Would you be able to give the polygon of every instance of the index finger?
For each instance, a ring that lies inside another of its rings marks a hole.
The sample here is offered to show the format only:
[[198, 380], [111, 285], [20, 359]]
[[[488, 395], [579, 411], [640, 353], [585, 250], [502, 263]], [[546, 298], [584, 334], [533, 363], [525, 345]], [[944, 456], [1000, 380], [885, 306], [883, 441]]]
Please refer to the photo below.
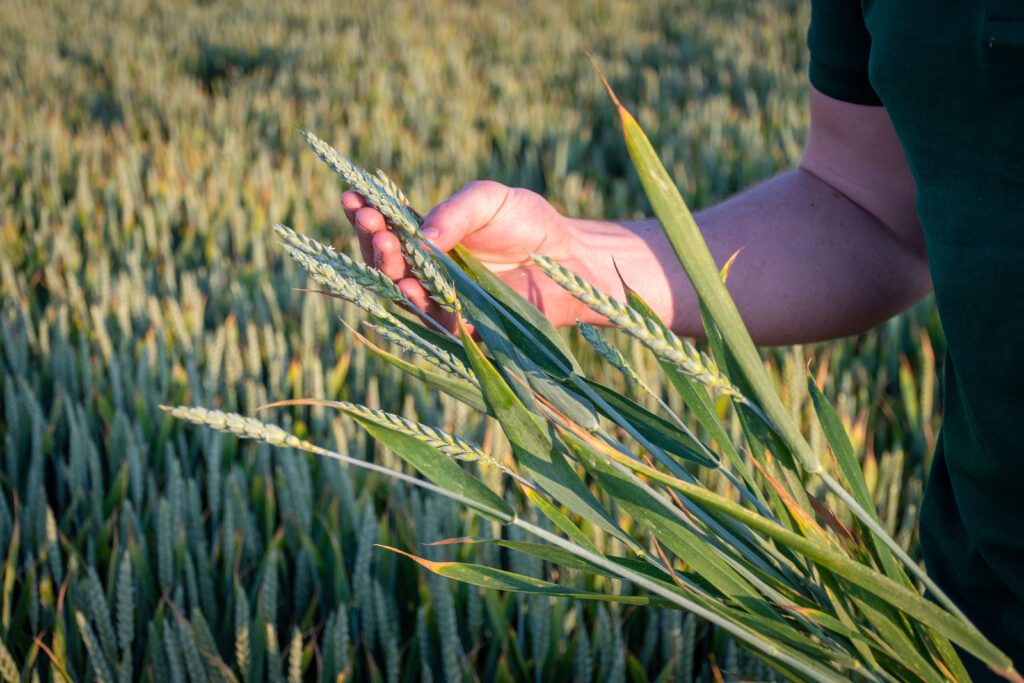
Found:
[[355, 191], [350, 190], [344, 192], [341, 197], [341, 203], [347, 219], [355, 226], [355, 212], [367, 204], [365, 199]]

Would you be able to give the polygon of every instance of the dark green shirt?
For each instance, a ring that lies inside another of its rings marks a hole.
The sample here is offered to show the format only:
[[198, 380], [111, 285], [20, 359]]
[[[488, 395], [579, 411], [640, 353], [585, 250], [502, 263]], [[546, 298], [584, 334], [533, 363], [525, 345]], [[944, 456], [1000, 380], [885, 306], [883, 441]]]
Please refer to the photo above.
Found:
[[886, 106], [916, 181], [918, 214], [922, 223], [937, 302], [948, 345], [944, 366], [944, 422], [922, 509], [921, 540], [927, 570], [984, 632], [1024, 669], [1024, 309], [1024, 0], [814, 0], [809, 35], [811, 84], [827, 95], [851, 103]]

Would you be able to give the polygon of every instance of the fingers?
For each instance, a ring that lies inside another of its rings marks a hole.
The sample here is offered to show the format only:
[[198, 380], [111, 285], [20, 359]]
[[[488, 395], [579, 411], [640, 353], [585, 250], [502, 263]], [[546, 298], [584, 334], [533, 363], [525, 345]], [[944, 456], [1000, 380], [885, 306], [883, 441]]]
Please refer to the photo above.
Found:
[[373, 248], [373, 239], [376, 234], [386, 231], [387, 226], [383, 216], [375, 209], [369, 206], [363, 206], [355, 211], [353, 223], [356, 230], [362, 256], [367, 263], [374, 264], [377, 258]]
[[493, 181], [476, 181], [468, 184], [450, 198], [437, 206], [425, 217], [422, 233], [441, 251], [449, 251], [466, 236], [490, 223], [497, 215], [512, 191], [509, 187]]
[[360, 250], [364, 261], [369, 262], [372, 258], [372, 248], [367, 239], [363, 239], [363, 232], [359, 229], [355, 215], [358, 210], [367, 205], [363, 197], [357, 193], [352, 191], [347, 191], [342, 194], [341, 202], [344, 212], [351, 225], [355, 228], [359, 238]]
[[397, 237], [389, 231], [383, 230], [372, 233], [370, 238], [373, 259], [371, 264], [389, 278], [397, 282], [408, 275], [408, 268], [402, 253], [401, 245]]
[[345, 214], [350, 223], [355, 224], [355, 220], [354, 215], [356, 211], [366, 205], [366, 203], [362, 196], [353, 191], [347, 191], [342, 194], [341, 201]]

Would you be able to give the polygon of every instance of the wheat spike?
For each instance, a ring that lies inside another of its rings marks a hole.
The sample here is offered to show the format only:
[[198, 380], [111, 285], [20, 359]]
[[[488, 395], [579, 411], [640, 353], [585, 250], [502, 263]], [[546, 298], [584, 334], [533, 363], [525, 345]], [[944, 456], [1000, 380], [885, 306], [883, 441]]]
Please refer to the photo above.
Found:
[[200, 608], [194, 606], [190, 612], [189, 618], [196, 643], [203, 661], [207, 663], [208, 674], [215, 683], [228, 683], [229, 679], [223, 674], [230, 669], [221, 657], [215, 638]]
[[302, 266], [314, 280], [332, 290], [344, 298], [352, 302], [372, 316], [395, 324], [399, 321], [374, 297], [372, 292], [346, 277], [329, 263], [284, 243], [283, 247], [290, 257]]
[[376, 324], [367, 321], [364, 324], [385, 339], [413, 355], [441, 369], [455, 374], [477, 385], [477, 381], [472, 373], [459, 358], [444, 349], [433, 344], [420, 337], [403, 325], [399, 326]]
[[162, 409], [173, 417], [233, 434], [240, 437], [263, 441], [271, 445], [306, 450], [318, 448], [306, 442], [276, 426], [236, 414], [196, 407], [177, 406], [179, 407], [160, 406]]
[[132, 654], [132, 647], [134, 632], [134, 612], [135, 608], [134, 593], [134, 581], [130, 556], [126, 551], [122, 556], [118, 573], [116, 610], [117, 614], [117, 635], [121, 653], [121, 666], [118, 673], [121, 680], [128, 681], [132, 680], [133, 667]]
[[376, 178], [383, 188], [400, 203], [408, 209], [421, 224], [423, 218], [413, 209], [411, 204], [404, 192], [395, 181], [390, 178], [383, 170], [378, 168], [376, 171]]
[[74, 614], [79, 634], [88, 654], [88, 660], [93, 672], [94, 678], [102, 683], [112, 683], [111, 676], [95, 633], [84, 614], [76, 610]]
[[302, 135], [318, 157], [340, 176], [350, 186], [372, 205], [381, 212], [394, 227], [410, 235], [418, 236], [419, 230], [418, 222], [410, 210], [395, 197], [390, 194], [380, 181], [358, 166], [327, 143], [309, 131], [303, 131]]
[[166, 498], [161, 498], [157, 504], [157, 519], [156, 523], [157, 537], [157, 550], [158, 558], [157, 575], [161, 588], [168, 591], [172, 587], [174, 580], [173, 558], [174, 534], [171, 507]]
[[241, 584], [235, 583], [235, 602], [234, 611], [235, 633], [235, 662], [241, 672], [248, 672], [250, 665], [250, 624], [249, 603]]
[[0, 639], [0, 675], [3, 679], [4, 683], [20, 683], [21, 679], [20, 673], [17, 665], [2, 639]]
[[337, 173], [372, 206], [382, 213], [389, 225], [395, 229], [412, 271], [422, 283], [435, 301], [447, 310], [454, 310], [456, 306], [455, 294], [451, 284], [443, 277], [434, 260], [421, 246], [420, 219], [411, 209], [388, 191], [379, 180], [354, 164], [331, 146], [310, 132], [304, 131], [303, 136], [319, 158]]
[[289, 645], [288, 658], [288, 683], [301, 683], [302, 679], [302, 656], [303, 644], [301, 631], [297, 628], [293, 628], [293, 634]]
[[102, 652], [109, 659], [114, 659], [117, 639], [110, 611], [102, 585], [94, 567], [88, 566], [86, 575], [80, 585], [84, 599], [89, 615], [95, 624]]
[[583, 337], [594, 350], [609, 364], [622, 372], [628, 380], [649, 394], [656, 396], [626, 359], [620, 351], [612, 346], [597, 328], [579, 320], [577, 325]]
[[190, 625], [182, 619], [176, 622], [179, 642], [190, 681], [197, 683], [210, 683], [207, 673]]
[[460, 437], [424, 424], [416, 422], [388, 412], [345, 402], [345, 407], [358, 413], [362, 417], [381, 425], [412, 436], [456, 460], [467, 461], [477, 461], [504, 468], [491, 455], [474, 444]]
[[269, 621], [264, 624], [266, 637], [265, 641], [266, 645], [266, 657], [267, 679], [273, 683], [283, 683], [281, 655], [276, 626]]
[[393, 281], [378, 270], [361, 263], [334, 249], [281, 224], [274, 224], [274, 230], [285, 244], [301, 251], [331, 266], [343, 276], [377, 295], [402, 304], [412, 305]]
[[[275, 224], [274, 230], [282, 240], [281, 244], [288, 254], [308, 271], [314, 267], [313, 261], [319, 262], [315, 276], [321, 282], [362, 307], [376, 317], [386, 320], [396, 327], [405, 329], [405, 325], [401, 324], [388, 313], [381, 313], [382, 307], [374, 305], [372, 297], [366, 295], [360, 296], [357, 292], [359, 286], [369, 292], [410, 309], [415, 307], [397, 285], [380, 271], [363, 264], [332, 248], [281, 224]], [[432, 319], [426, 320], [444, 332], [448, 332]], [[357, 287], [345, 286], [345, 282], [354, 283]], [[304, 254], [305, 258], [297, 254]]]
[[[517, 474], [478, 446], [453, 434], [384, 411], [346, 402], [332, 402], [331, 405], [355, 412], [361, 417], [380, 425], [408, 435], [435, 448], [452, 459], [463, 461], [478, 461], [498, 468], [517, 479], [521, 479]], [[160, 408], [175, 418], [234, 434], [240, 437], [262, 441], [275, 446], [292, 448], [330, 457], [331, 452], [297, 437], [274, 425], [236, 414], [196, 407], [180, 406], [176, 407], [160, 406]]]
[[371, 501], [364, 505], [358, 533], [358, 538], [352, 577], [354, 592], [353, 604], [357, 607], [362, 636], [370, 647], [375, 641], [377, 631], [375, 611], [373, 608], [371, 572], [374, 558], [374, 547], [378, 539], [378, 521]]
[[699, 353], [690, 343], [680, 338], [658, 322], [646, 317], [634, 308], [616, 300], [600, 291], [571, 271], [545, 256], [533, 255], [533, 261], [557, 284], [598, 313], [604, 316], [642, 343], [660, 358], [674, 365], [683, 372], [704, 385], [743, 400], [742, 394], [718, 369], [712, 359]]
[[320, 647], [324, 657], [324, 666], [325, 680], [338, 680], [348, 667], [348, 656], [349, 640], [347, 611], [343, 603], [328, 617], [320, 643]]

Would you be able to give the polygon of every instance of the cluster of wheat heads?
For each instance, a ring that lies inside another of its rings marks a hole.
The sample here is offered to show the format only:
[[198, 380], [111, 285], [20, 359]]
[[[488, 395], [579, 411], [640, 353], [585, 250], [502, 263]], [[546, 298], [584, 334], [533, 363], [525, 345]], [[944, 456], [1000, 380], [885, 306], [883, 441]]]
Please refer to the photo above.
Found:
[[[314, 402], [341, 410], [430, 481], [391, 471], [391, 475], [454, 500], [489, 518], [534, 537], [533, 541], [502, 541], [506, 548], [576, 571], [619, 579], [643, 590], [643, 595], [592, 591], [482, 565], [411, 558], [433, 573], [482, 587], [547, 596], [659, 606], [685, 610], [715, 623], [787, 678], [815, 680], [966, 680], [954, 643], [1008, 678], [1020, 680], [1011, 661], [972, 626], [882, 528], [848, 438], [834, 410], [810, 379], [808, 385], [835, 460], [827, 466], [818, 461], [772, 385], [686, 207], [636, 122], [619, 106], [628, 148], [647, 193], [699, 295], [711, 354], [701, 353], [669, 331], [638, 295], [627, 287], [627, 303], [613, 300], [553, 261], [538, 256], [535, 263], [551, 278], [649, 349], [701, 429], [695, 434], [659, 396], [657, 410], [586, 377], [562, 336], [534, 309], [462, 249], [443, 255], [419, 240], [420, 217], [390, 179], [364, 171], [312, 134], [304, 135], [319, 157], [383, 214], [400, 239], [412, 267], [438, 302], [458, 313], [458, 332], [450, 332], [401, 310], [405, 298], [377, 272], [285, 227], [276, 228], [285, 249], [322, 286], [366, 311], [379, 335], [407, 353], [403, 359], [365, 340], [375, 354], [416, 378], [495, 418], [511, 445], [512, 462], [499, 462], [479, 446], [439, 429], [347, 402]], [[255, 419], [198, 408], [166, 408], [176, 417], [275, 445], [301, 449], [380, 471], [381, 467], [330, 452]], [[518, 514], [509, 502], [457, 463], [461, 459], [496, 465], [516, 482], [547, 523], [539, 525]], [[596, 330], [584, 328], [586, 339], [639, 389], [646, 386], [632, 367]], [[847, 527], [805, 484], [813, 478], [846, 506], [854, 521]], [[734, 489], [731, 495], [703, 486], [695, 471], [719, 469]], [[725, 399], [739, 415], [742, 434], [728, 434], [718, 407]], [[623, 555], [608, 553], [596, 539], [613, 537], [628, 551]], [[937, 603], [922, 597], [918, 584], [935, 592]], [[467, 332], [471, 322], [480, 341]]]

